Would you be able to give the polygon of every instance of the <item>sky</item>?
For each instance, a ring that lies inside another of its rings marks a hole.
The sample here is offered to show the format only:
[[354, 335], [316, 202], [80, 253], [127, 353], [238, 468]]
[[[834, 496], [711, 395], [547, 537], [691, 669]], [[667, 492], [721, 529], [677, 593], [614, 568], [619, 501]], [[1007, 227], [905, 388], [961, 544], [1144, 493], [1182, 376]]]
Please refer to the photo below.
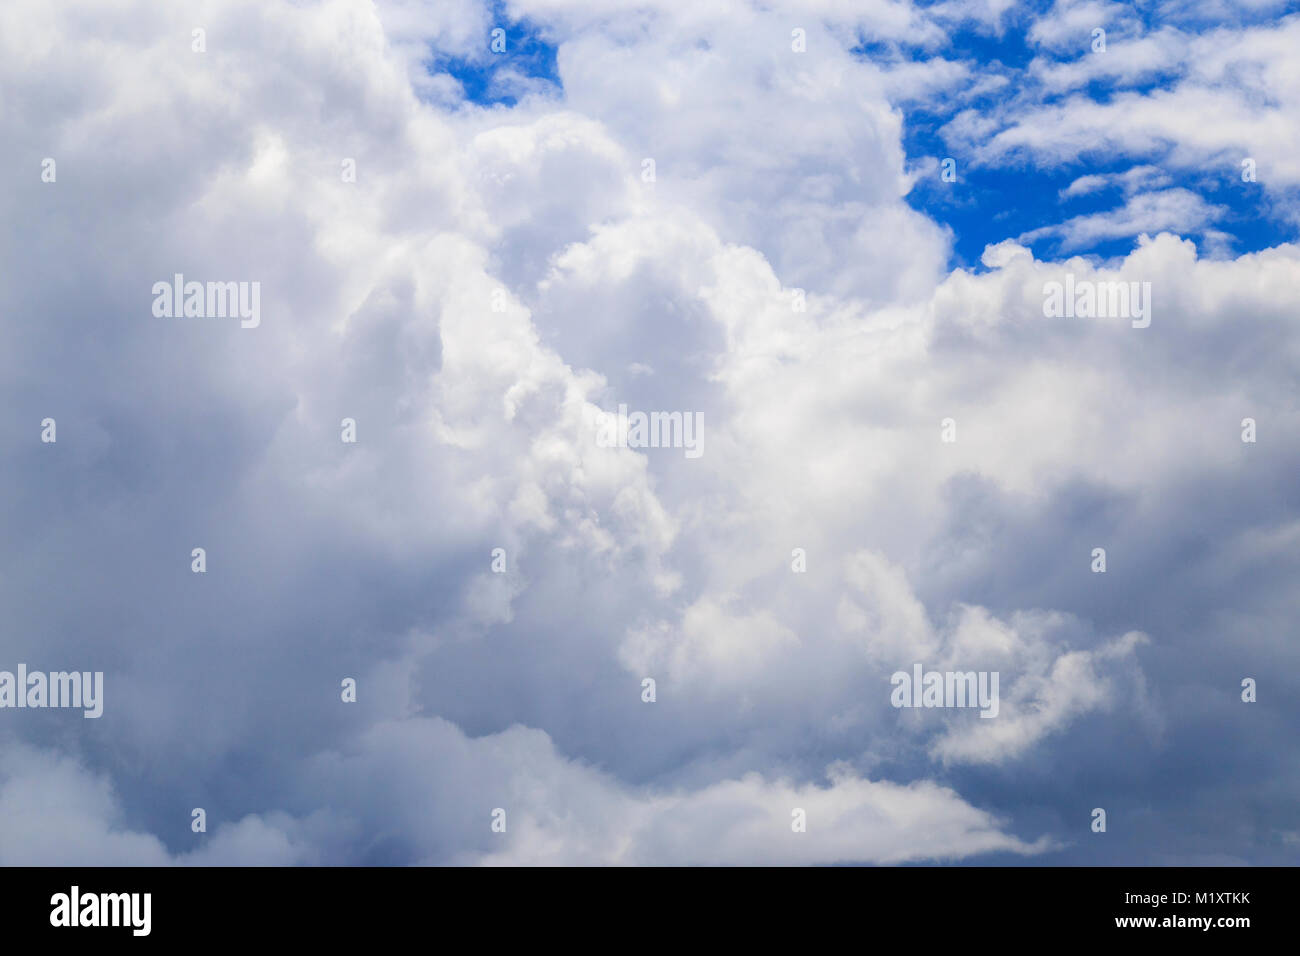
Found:
[[[1281, 865], [1300, 854], [1300, 588], [1300, 60], [1300, 4], [1267, 0], [704, 1], [546, 0], [229, 0], [192, 3], [12, 0], [0, 5], [0, 243], [0, 529], [0, 865]], [[4, 672], [102, 673], [102, 716], [73, 708], [5, 706]], [[895, 674], [997, 674], [998, 709], [895, 706]], [[159, 299], [176, 282], [240, 283], [255, 312], [195, 315]], [[697, 444], [640, 441], [627, 418], [603, 441], [621, 409], [698, 423]], [[1050, 309], [1049, 288], [1113, 290], [1134, 290], [1127, 310]]]

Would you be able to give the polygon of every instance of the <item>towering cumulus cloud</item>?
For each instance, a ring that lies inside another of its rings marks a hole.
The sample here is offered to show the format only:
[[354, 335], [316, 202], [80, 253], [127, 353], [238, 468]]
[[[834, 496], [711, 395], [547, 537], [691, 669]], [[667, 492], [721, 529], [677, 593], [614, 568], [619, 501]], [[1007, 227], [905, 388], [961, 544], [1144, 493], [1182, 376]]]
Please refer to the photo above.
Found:
[[[1300, 19], [1284, 4], [1106, 3], [591, 0], [226, 0], [200, 3], [9, 0], [0, 5], [0, 191], [5, 267], [0, 273], [2, 670], [12, 675], [0, 713], [0, 864], [64, 864], [1283, 863], [1300, 840], [1299, 769], [1286, 755], [1300, 723], [1296, 574], [1300, 571], [1300, 245]], [[94, 674], [94, 720], [28, 679]]]

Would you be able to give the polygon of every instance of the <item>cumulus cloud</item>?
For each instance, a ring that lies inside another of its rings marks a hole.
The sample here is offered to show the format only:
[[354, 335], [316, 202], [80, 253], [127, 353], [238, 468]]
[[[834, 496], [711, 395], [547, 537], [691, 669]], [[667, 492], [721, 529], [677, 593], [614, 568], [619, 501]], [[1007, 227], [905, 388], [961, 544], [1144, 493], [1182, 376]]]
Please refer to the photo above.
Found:
[[[908, 202], [916, 173], [898, 103], [981, 79], [967, 66], [880, 63], [854, 49], [869, 35], [938, 52], [954, 22], [994, 29], [1015, 13], [1006, 3], [638, 6], [531, 0], [496, 9], [469, 3], [222, 3], [191, 13], [164, 3], [117, 8], [17, 1], [0, 10], [3, 163], [10, 274], [0, 285], [8, 449], [3, 514], [12, 534], [0, 591], [12, 611], [0, 663], [104, 670], [105, 717], [69, 729], [62, 713], [6, 711], [0, 781], [0, 859], [7, 863], [222, 864], [881, 863], [1063, 853], [1079, 824], [1043, 776], [1160, 773], [1162, 754], [1177, 768], [1196, 719], [1220, 728], [1212, 748], [1269, 759], [1225, 713], [1237, 671], [1273, 674], [1287, 697], [1293, 553], [1296, 399], [1298, 247], [1210, 257], [1180, 234], [1218, 221], [1214, 206], [1137, 158], [1127, 172], [1075, 176], [1071, 200], [1118, 186], [1126, 205], [1043, 225], [1068, 251], [1147, 232], [1116, 260], [1036, 258], [1027, 234], [989, 245], [980, 272], [949, 268], [951, 233]], [[1023, 150], [1047, 165], [1068, 153], [1060, 132], [1161, 155], [1161, 169], [1187, 167], [1248, 139], [1272, 190], [1286, 184], [1287, 21], [1186, 41], [1205, 55], [1169, 90], [963, 114], [979, 163]], [[890, 674], [914, 665], [1003, 673], [1000, 716], [892, 708]], [[148, 290], [171, 276], [261, 282], [262, 324], [154, 317]], [[1043, 317], [1043, 284], [1065, 276], [1153, 283], [1153, 324]], [[474, 102], [462, 78], [496, 68], [485, 39], [496, 15], [554, 47], [556, 80], [503, 73], [513, 104]], [[706, 452], [606, 446], [596, 426], [620, 405], [702, 414]], [[1241, 69], [1267, 81], [1272, 95], [1242, 113]], [[1163, 701], [1213, 684], [1181, 718], [1169, 721]], [[1282, 708], [1262, 719], [1268, 740], [1294, 724]], [[1236, 125], [1189, 126], [1201, 105]], [[1266, 440], [1243, 446], [1239, 422], [1250, 415]], [[43, 417], [58, 418], [58, 443], [37, 441]], [[206, 25], [207, 52], [191, 51], [192, 19]], [[1066, 38], [1041, 25], [1034, 41], [1056, 51]], [[1097, 545], [1112, 556], [1106, 575], [1088, 568]], [[197, 806], [208, 809], [209, 834], [188, 827]], [[202, 546], [209, 570], [191, 574], [190, 549]], [[40, 182], [43, 157], [57, 158], [57, 182]], [[791, 50], [793, 26], [807, 30], [808, 54]], [[343, 418], [356, 421], [357, 443], [339, 441]]]

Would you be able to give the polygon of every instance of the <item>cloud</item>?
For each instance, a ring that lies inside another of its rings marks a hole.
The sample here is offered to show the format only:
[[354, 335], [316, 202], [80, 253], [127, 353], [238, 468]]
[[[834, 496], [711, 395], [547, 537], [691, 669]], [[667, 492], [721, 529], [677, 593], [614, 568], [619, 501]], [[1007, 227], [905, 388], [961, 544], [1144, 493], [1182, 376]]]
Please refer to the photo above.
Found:
[[1300, 34], [1300, 17], [1288, 16], [1274, 22], [1240, 28], [1223, 28], [1192, 35], [1172, 28], [1152, 34], [1131, 47], [1117, 45], [1104, 54], [1082, 53], [1068, 64], [1039, 65], [1032, 69], [1049, 90], [1064, 92], [1105, 74], [1125, 86], [1140, 87], [1151, 74], [1176, 66], [1178, 75], [1152, 89], [1119, 89], [1101, 103], [1078, 91], [1061, 99], [1032, 94], [994, 114], [997, 132], [981, 137], [973, 152], [980, 163], [996, 164], [1016, 155], [1027, 155], [1052, 168], [1073, 160], [1083, 151], [1158, 159], [1163, 167], [1185, 170], [1218, 170], [1230, 180], [1239, 180], [1241, 158], [1252, 157], [1268, 173], [1258, 176], [1262, 188], [1285, 197], [1300, 183], [1300, 168], [1290, 147], [1299, 133], [1294, 120], [1300, 89], [1285, 59]]
[[1186, 189], [1173, 188], [1133, 195], [1119, 209], [1077, 216], [1059, 224], [1041, 227], [1022, 234], [1017, 241], [1024, 243], [1055, 236], [1060, 238], [1062, 251], [1071, 251], [1090, 247], [1102, 241], [1162, 232], [1191, 233], [1210, 232], [1209, 226], [1224, 214], [1225, 209], [1207, 204], [1201, 197]]
[[[1294, 729], [1294, 709], [1276, 702], [1247, 724], [1230, 707], [1238, 673], [1273, 674], [1272, 701], [1293, 700], [1291, 540], [1297, 343], [1291, 307], [1300, 289], [1300, 249], [1289, 243], [1239, 257], [1201, 254], [1183, 233], [1227, 225], [1181, 173], [1241, 134], [1273, 189], [1286, 182], [1284, 42], [1295, 22], [1236, 30], [1168, 90], [987, 109], [978, 96], [958, 97], [974, 156], [993, 164], [1022, 149], [1044, 165], [1063, 164], [1086, 143], [1153, 158], [1074, 178], [1070, 199], [1118, 186], [1126, 205], [1042, 226], [1068, 250], [1147, 232], [1126, 256], [1046, 259], [1009, 235], [990, 243], [979, 272], [947, 268], [953, 235], [909, 202], [915, 171], [898, 102], [986, 78], [978, 68], [879, 62], [851, 51], [873, 30], [896, 46], [939, 50], [952, 21], [1006, 26], [1005, 4], [696, 7], [545, 2], [482, 6], [236, 3], [203, 9], [208, 52], [190, 50], [191, 15], [166, 4], [106, 10], [19, 1], [0, 10], [6, 219], [12, 268], [0, 287], [7, 468], [2, 513], [12, 533], [0, 594], [11, 610], [0, 665], [104, 670], [105, 716], [69, 731], [60, 712], [9, 711], [0, 756], [0, 849], [5, 862], [172, 864], [824, 863], [970, 860], [995, 851], [1059, 860], [1077, 822], [1054, 780], [1122, 778], [1169, 813], [1171, 855], [1244, 791], [1183, 781], [1190, 754], [1229, 755], [1286, 789], [1272, 743]], [[440, 64], [487, 71], [486, 31], [495, 18], [554, 47], [557, 83], [518, 79], [515, 105], [476, 103]], [[1004, 673], [1001, 716], [892, 709], [889, 674], [914, 664]], [[261, 282], [262, 326], [151, 316], [149, 288], [179, 272], [198, 280]], [[1153, 283], [1153, 324], [1044, 318], [1042, 286], [1065, 276]], [[619, 407], [701, 413], [707, 450], [601, 447], [597, 415]], [[1206, 132], [1186, 124], [1200, 104], [1237, 123]], [[1250, 109], [1241, 69], [1267, 84]], [[209, 810], [210, 833], [188, 829], [194, 806]], [[58, 443], [38, 442], [44, 417], [58, 418]], [[1239, 440], [1244, 416], [1258, 419], [1260, 442]], [[1095, 546], [1111, 555], [1106, 575], [1088, 569]], [[40, 182], [42, 157], [58, 158], [58, 181]], [[1289, 833], [1286, 803], [1260, 810]], [[207, 549], [208, 571], [190, 573], [191, 548]], [[810, 52], [789, 44], [796, 12]], [[1201, 788], [1185, 803], [1163, 779]], [[357, 422], [357, 443], [339, 440], [344, 417]], [[807, 833], [791, 831], [792, 809], [807, 810]], [[1260, 860], [1270, 848], [1218, 846]]]

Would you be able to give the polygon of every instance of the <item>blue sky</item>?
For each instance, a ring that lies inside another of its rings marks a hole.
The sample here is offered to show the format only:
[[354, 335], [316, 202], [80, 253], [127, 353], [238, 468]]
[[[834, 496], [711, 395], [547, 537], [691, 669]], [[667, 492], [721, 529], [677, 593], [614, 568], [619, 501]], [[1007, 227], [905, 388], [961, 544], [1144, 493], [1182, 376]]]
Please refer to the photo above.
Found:
[[501, 0], [494, 0], [487, 12], [494, 29], [505, 30], [505, 52], [498, 53], [492, 50], [490, 32], [487, 53], [478, 50], [468, 55], [447, 54], [433, 47], [426, 67], [431, 74], [445, 73], [459, 81], [466, 102], [480, 106], [515, 106], [518, 98], [509, 85], [500, 82], [502, 73], [515, 73], [553, 85], [555, 94], [562, 94], [562, 88], [556, 62], [556, 46], [546, 40], [544, 32], [526, 18], [512, 19]]
[[[931, 176], [922, 180], [910, 198], [915, 207], [951, 227], [954, 235], [953, 267], [980, 269], [979, 257], [986, 245], [1029, 232], [1044, 222], [1101, 213], [1123, 200], [1122, 186], [1114, 181], [1078, 196], [1061, 196], [1078, 177], [1120, 175], [1138, 165], [1160, 165], [1162, 150], [1127, 156], [1101, 145], [1091, 148], [1085, 142], [1074, 156], [1059, 165], [1043, 166], [1030, 157], [1008, 164], [970, 164], [961, 142], [946, 139], [943, 128], [951, 115], [951, 107], [917, 103], [906, 109], [907, 127], [904, 141], [909, 157], [959, 157], [960, 190]], [[1091, 50], [1091, 33], [1079, 35], [1084, 44], [1075, 49], [1044, 51], [1028, 42], [1024, 28], [1038, 16], [1049, 15], [1052, 3], [1019, 6], [998, 30], [956, 30], [938, 52], [902, 45], [861, 45], [862, 56], [888, 62], [922, 59], [934, 54], [977, 64], [980, 71], [1007, 76], [1014, 91], [1034, 82], [1025, 75], [1035, 57], [1066, 63]], [[1231, 237], [1228, 249], [1232, 254], [1258, 251], [1296, 238], [1296, 222], [1277, 209], [1275, 201], [1253, 184], [1243, 183], [1237, 157], [1225, 157], [1221, 163], [1197, 170], [1169, 169], [1167, 186], [1191, 190], [1220, 211], [1212, 228]], [[1134, 83], [1106, 77], [1088, 82], [1083, 89], [1089, 99], [1106, 104], [1122, 91], [1147, 96], [1168, 86], [1187, 72], [1182, 65], [1143, 73]], [[1153, 3], [1132, 5], [1133, 24], [1107, 32], [1108, 53], [1122, 51], [1125, 41], [1165, 25]], [[1073, 251], [1106, 259], [1126, 254], [1133, 246], [1133, 236], [1120, 236]], [[1275, 9], [1235, 12], [1225, 20], [1236, 27], [1267, 25], [1277, 16]], [[1176, 19], [1177, 27], [1194, 35], [1224, 26], [1225, 18], [1190, 16]], [[967, 108], [988, 109], [1006, 98], [1006, 89], [971, 97]], [[1040, 103], [1060, 102], [1066, 94], [1046, 90], [1034, 97]], [[1036, 253], [1056, 253], [1049, 239], [1029, 243]], [[1205, 232], [1189, 231], [1187, 236], [1204, 245]]]
[[[980, 258], [985, 246], [1028, 233], [1046, 222], [1104, 213], [1122, 204], [1126, 194], [1120, 176], [1136, 167], [1160, 168], [1161, 148], [1125, 156], [1102, 144], [1084, 145], [1064, 162], [1047, 165], [1025, 155], [997, 164], [972, 161], [970, 145], [944, 129], [955, 111], [952, 100], [932, 96], [899, 103], [905, 118], [903, 145], [911, 166], [951, 157], [957, 161], [957, 183], [946, 182], [934, 170], [920, 177], [907, 199], [914, 208], [952, 230], [953, 247], [948, 267], [982, 271]], [[1009, 89], [1024, 92], [1035, 83], [1028, 74], [1035, 59], [1064, 64], [1091, 50], [1092, 33], [1081, 33], [1079, 48], [1044, 50], [1025, 34], [1037, 18], [1051, 16], [1053, 3], [1040, 2], [1013, 7], [996, 25], [964, 22], [939, 44], [876, 39], [865, 30], [849, 52], [886, 69], [915, 61], [940, 60], [970, 64], [976, 76], [1005, 76], [1009, 85], [962, 99], [963, 109], [991, 110], [1006, 101]], [[1243, 183], [1238, 157], [1231, 156], [1208, 168], [1163, 170], [1162, 187], [1191, 190], [1214, 209], [1213, 220], [1184, 234], [1214, 253], [1239, 254], [1268, 248], [1296, 238], [1296, 219], [1255, 183]], [[432, 74], [444, 73], [458, 80], [467, 105], [515, 107], [519, 92], [511, 80], [517, 74], [539, 82], [540, 96], [564, 97], [556, 62], [556, 47], [543, 27], [525, 17], [515, 18], [500, 0], [489, 7], [490, 22], [506, 31], [506, 52], [454, 57], [434, 51], [426, 66]], [[1286, 10], [1285, 3], [1206, 16], [1193, 9], [1166, 21], [1155, 3], [1131, 6], [1119, 28], [1108, 21], [1107, 43], [1119, 45], [1168, 25], [1193, 35], [1216, 29], [1267, 26]], [[1185, 64], [1145, 71], [1132, 83], [1106, 76], [1088, 82], [1082, 89], [1094, 102], [1110, 103], [1119, 91], [1148, 96], [1167, 87], [1186, 73]], [[1102, 240], [1066, 251], [1107, 260], [1131, 251], [1136, 233]], [[1035, 253], [1060, 253], [1059, 242], [1047, 236], [1027, 241]], [[1071, 195], [1065, 191], [1083, 176], [1105, 177], [1110, 181]], [[1068, 93], [1043, 90], [1033, 97], [1037, 103], [1059, 103]], [[922, 11], [935, 3], [916, 5]]]

